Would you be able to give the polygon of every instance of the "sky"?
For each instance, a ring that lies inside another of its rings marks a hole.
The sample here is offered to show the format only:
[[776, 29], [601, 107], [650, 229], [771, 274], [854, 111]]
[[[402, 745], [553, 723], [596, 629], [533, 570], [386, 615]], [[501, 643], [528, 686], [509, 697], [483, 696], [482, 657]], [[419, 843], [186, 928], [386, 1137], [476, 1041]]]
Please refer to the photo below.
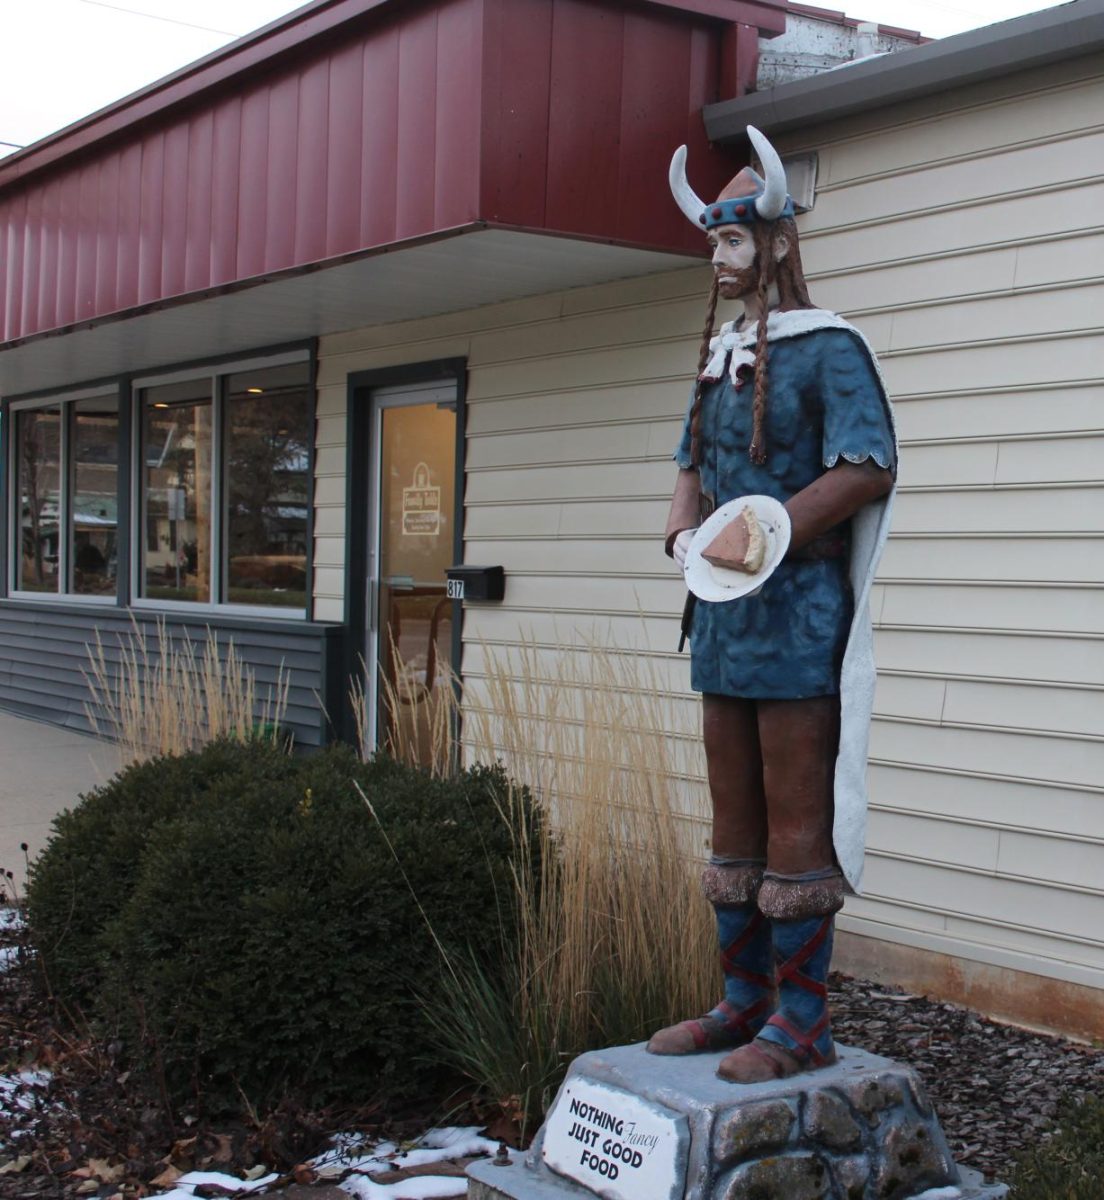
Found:
[[[9, 154], [77, 120], [301, 6], [284, 0], [0, 0], [0, 155]], [[820, 6], [845, 11], [847, 16], [917, 30], [931, 37], [943, 37], [1052, 6], [1059, 0], [824, 0]]]

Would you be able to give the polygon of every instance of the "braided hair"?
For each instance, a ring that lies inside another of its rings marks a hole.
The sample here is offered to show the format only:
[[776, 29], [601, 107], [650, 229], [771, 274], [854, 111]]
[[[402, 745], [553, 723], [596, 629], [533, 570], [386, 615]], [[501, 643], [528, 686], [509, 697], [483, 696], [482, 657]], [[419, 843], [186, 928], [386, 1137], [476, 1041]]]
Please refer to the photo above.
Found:
[[690, 415], [691, 443], [690, 457], [692, 466], [701, 466], [701, 443], [700, 430], [704, 383], [703, 374], [709, 359], [710, 345], [713, 335], [716, 310], [719, 293], [719, 283], [715, 273], [708, 298], [706, 319], [700, 348], [694, 397]]

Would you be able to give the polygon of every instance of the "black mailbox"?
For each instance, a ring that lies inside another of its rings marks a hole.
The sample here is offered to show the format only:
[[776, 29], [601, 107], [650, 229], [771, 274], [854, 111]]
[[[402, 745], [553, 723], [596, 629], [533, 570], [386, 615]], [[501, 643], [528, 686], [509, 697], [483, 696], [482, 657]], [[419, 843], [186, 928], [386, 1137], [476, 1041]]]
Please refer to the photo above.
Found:
[[505, 584], [504, 568], [500, 566], [478, 566], [462, 564], [452, 566], [446, 569], [448, 598], [469, 601], [500, 601], [504, 598]]

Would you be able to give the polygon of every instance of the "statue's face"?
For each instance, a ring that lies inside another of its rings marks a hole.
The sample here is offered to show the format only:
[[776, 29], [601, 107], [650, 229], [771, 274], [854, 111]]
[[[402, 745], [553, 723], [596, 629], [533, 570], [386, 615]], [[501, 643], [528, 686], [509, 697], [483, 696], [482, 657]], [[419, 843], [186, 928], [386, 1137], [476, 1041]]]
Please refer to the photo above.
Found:
[[750, 226], [736, 224], [715, 227], [708, 234], [708, 240], [713, 249], [712, 263], [718, 283], [719, 294], [726, 299], [737, 299], [754, 292], [758, 283], [758, 273], [754, 240]]

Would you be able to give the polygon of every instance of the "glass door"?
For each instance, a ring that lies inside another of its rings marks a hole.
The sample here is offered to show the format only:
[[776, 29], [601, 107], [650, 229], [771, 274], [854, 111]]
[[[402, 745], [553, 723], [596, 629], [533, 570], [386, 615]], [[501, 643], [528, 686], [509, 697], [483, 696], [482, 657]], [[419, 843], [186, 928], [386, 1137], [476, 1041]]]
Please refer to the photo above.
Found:
[[452, 641], [454, 602], [446, 598], [446, 572], [455, 555], [456, 385], [450, 382], [375, 389], [372, 394], [373, 476], [371, 492], [376, 507], [370, 522], [369, 587], [369, 679], [374, 681], [374, 722], [377, 745], [404, 759], [427, 767], [444, 762], [449, 752], [453, 689]]

